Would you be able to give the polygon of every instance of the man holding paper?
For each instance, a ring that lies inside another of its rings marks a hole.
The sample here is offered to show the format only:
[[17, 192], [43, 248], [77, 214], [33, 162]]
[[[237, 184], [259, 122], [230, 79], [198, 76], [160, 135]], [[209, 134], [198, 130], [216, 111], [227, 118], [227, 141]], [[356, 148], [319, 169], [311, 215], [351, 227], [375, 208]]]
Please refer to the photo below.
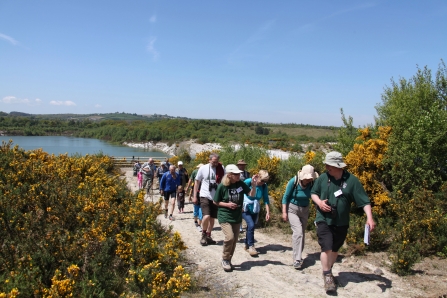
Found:
[[320, 258], [323, 269], [324, 287], [327, 292], [331, 292], [336, 291], [336, 287], [332, 273], [332, 267], [336, 260], [338, 255], [338, 251], [345, 241], [349, 224], [349, 217], [352, 201], [366, 213], [367, 219], [366, 223], [369, 227], [370, 232], [374, 229], [375, 225], [372, 215], [370, 201], [359, 179], [344, 169], [346, 165], [343, 161], [341, 153], [334, 151], [327, 154], [324, 161], [327, 172], [322, 174], [315, 182], [311, 192], [311, 197], [313, 201], [317, 206], [316, 219], [318, 241], [321, 248], [321, 254]]

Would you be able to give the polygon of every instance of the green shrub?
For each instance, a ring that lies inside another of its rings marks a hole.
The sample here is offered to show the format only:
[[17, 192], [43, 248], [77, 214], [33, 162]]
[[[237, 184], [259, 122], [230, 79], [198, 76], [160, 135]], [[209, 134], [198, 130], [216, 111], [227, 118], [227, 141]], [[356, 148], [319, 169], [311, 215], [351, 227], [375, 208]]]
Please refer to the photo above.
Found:
[[173, 235], [156, 220], [160, 210], [160, 203], [145, 205], [143, 191], [134, 196], [113, 168], [113, 159], [103, 155], [75, 157], [49, 155], [41, 150], [24, 151], [3, 142], [0, 151], [0, 239], [2, 248], [0, 255], [0, 296], [18, 292], [23, 297], [44, 296], [105, 297], [135, 295], [150, 295], [154, 297], [175, 297], [189, 287], [189, 277], [178, 263], [180, 250], [186, 249], [178, 234]]

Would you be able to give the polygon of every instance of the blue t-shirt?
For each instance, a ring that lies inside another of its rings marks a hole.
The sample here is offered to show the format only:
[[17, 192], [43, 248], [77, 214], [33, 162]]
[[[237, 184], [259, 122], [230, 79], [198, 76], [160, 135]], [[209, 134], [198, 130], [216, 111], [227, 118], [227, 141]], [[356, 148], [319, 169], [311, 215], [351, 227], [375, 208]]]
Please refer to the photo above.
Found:
[[[264, 202], [264, 204], [269, 204], [268, 188], [266, 183], [264, 183], [264, 184], [260, 186], [256, 186], [256, 192], [255, 196], [252, 197], [247, 195], [247, 198], [251, 200], [256, 200], [260, 201], [262, 198]], [[251, 190], [251, 184], [252, 178], [249, 178], [243, 181]], [[247, 211], [252, 212], [253, 204], [247, 204]]]
[[309, 204], [311, 196], [311, 185], [309, 185], [305, 188], [304, 189], [300, 186], [299, 182], [297, 185], [294, 190], [294, 185], [296, 177], [296, 176], [292, 178], [291, 178], [288, 183], [284, 194], [282, 200], [282, 204], [287, 204], [291, 203], [295, 205], [303, 207], [307, 207]]

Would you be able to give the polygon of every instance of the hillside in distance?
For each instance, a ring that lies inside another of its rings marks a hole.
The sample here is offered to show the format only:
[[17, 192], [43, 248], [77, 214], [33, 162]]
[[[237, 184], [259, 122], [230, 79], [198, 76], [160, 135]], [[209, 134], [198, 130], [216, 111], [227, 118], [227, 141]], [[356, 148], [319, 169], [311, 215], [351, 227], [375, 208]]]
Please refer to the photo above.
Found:
[[308, 142], [317, 143], [335, 142], [339, 128], [331, 126], [320, 126], [294, 123], [282, 124], [248, 121], [237, 121], [205, 119], [194, 119], [155, 114], [149, 115], [141, 115], [128, 113], [82, 114], [29, 114], [18, 112], [0, 113], [0, 131], [5, 135], [67, 135], [107, 140], [114, 143], [133, 142], [164, 142], [173, 143], [193, 139], [200, 143], [206, 143], [210, 142], [223, 143], [234, 142], [256, 144], [263, 147], [275, 148], [299, 152], [303, 151], [300, 144]]

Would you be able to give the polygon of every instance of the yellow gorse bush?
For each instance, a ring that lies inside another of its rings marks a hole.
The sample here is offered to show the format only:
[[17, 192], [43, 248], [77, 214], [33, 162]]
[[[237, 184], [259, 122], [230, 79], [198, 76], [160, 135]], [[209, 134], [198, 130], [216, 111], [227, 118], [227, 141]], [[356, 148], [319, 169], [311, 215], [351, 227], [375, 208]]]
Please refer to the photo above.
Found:
[[[0, 236], [2, 247], [0, 258], [0, 297], [14, 297], [19, 294], [24, 297], [36, 296], [40, 297], [123, 296], [176, 297], [190, 286], [190, 278], [178, 263], [180, 251], [186, 248], [178, 234], [173, 234], [161, 226], [156, 219], [160, 209], [159, 204], [144, 204], [144, 193], [132, 194], [125, 183], [114, 170], [112, 161], [108, 156], [92, 155], [77, 157], [49, 155], [41, 150], [23, 151], [16, 146], [12, 148], [10, 143], [3, 143], [0, 150]], [[156, 278], [142, 282], [131, 273], [143, 271]], [[146, 267], [155, 263], [157, 267]]]
[[380, 216], [384, 214], [386, 207], [390, 202], [390, 198], [386, 190], [381, 182], [381, 178], [380, 176], [383, 170], [382, 162], [388, 147], [387, 139], [391, 131], [391, 127], [378, 127], [378, 138], [372, 138], [370, 129], [367, 127], [359, 130], [360, 135], [356, 139], [359, 143], [354, 144], [353, 150], [346, 156], [345, 161], [351, 173], [358, 177], [373, 204], [373, 211]]
[[208, 164], [209, 162], [209, 157], [211, 153], [215, 153], [219, 154], [220, 151], [218, 150], [211, 150], [213, 151], [207, 150], [203, 150], [205, 151], [198, 152], [195, 157], [195, 163], [198, 164], [202, 163], [203, 164]]

